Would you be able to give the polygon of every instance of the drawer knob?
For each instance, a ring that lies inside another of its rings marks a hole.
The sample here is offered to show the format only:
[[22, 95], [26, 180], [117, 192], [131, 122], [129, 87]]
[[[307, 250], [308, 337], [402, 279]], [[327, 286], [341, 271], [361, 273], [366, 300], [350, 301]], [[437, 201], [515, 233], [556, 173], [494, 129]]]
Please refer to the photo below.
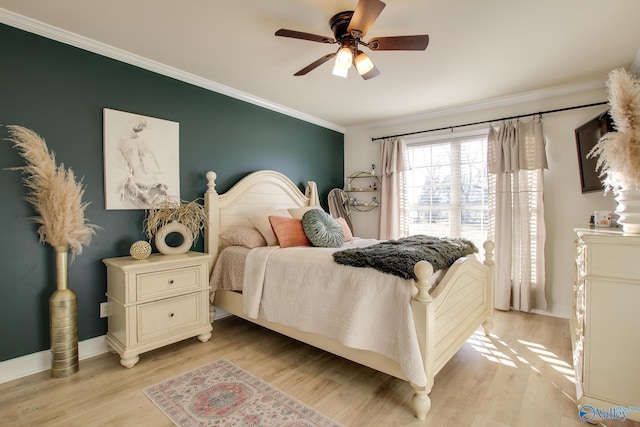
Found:
[[171, 279], [167, 282], [171, 285], [174, 284], [174, 280], [172, 279]]
[[174, 315], [175, 315], [172, 311], [169, 315], [170, 318], [174, 317]]

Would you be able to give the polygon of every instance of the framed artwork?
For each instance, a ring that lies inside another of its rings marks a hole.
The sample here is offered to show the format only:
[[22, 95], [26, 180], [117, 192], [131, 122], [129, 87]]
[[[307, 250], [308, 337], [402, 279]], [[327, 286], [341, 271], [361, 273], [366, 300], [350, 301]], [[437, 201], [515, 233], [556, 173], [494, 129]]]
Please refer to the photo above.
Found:
[[105, 191], [105, 208], [109, 210], [122, 209], [149, 209], [156, 200], [170, 198], [180, 200], [179, 165], [179, 123], [110, 109], [103, 108], [104, 130], [104, 169]]

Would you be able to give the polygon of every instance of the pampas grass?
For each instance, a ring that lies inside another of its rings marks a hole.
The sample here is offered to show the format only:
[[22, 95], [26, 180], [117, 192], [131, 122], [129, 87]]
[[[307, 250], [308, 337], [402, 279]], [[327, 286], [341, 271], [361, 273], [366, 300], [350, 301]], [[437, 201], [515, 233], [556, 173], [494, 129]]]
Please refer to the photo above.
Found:
[[596, 168], [600, 171], [607, 189], [615, 189], [623, 187], [632, 188], [640, 188], [640, 81], [624, 69], [620, 68], [610, 72], [607, 84], [609, 96], [610, 113], [613, 119], [615, 131], [605, 134], [591, 151], [589, 157], [598, 157]]
[[147, 216], [144, 222], [144, 230], [148, 238], [152, 239], [156, 232], [165, 225], [172, 221], [177, 221], [186, 226], [190, 233], [194, 245], [199, 235], [204, 229], [204, 227], [207, 222], [207, 216], [203, 206], [199, 204], [196, 200], [189, 202], [174, 201], [169, 199], [165, 199], [153, 204], [153, 205], [147, 212]]
[[82, 198], [84, 191], [81, 182], [77, 182], [73, 170], [65, 168], [63, 164], [56, 166], [54, 153], [49, 151], [44, 139], [32, 130], [16, 125], [7, 126], [10, 136], [7, 140], [11, 142], [25, 160], [26, 166], [10, 168], [12, 170], [20, 170], [23, 174], [23, 182], [28, 190], [28, 194], [25, 198], [39, 214], [31, 219], [40, 225], [37, 231], [40, 243], [47, 243], [53, 246], [68, 246], [73, 258], [82, 253], [83, 245], [89, 244], [98, 226], [88, 223], [84, 216], [84, 211], [89, 203], [83, 203]]

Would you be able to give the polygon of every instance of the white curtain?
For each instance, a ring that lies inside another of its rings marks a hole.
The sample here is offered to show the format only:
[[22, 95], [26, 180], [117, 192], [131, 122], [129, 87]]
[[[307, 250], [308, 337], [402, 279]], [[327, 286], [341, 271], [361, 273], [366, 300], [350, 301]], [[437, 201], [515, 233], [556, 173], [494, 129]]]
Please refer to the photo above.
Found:
[[383, 240], [400, 238], [408, 236], [408, 227], [406, 215], [407, 195], [405, 171], [409, 168], [407, 155], [406, 144], [402, 138], [388, 138], [381, 143], [381, 156], [382, 164], [380, 169], [381, 177], [380, 223], [379, 238]]
[[544, 220], [543, 191], [543, 169], [548, 168], [541, 118], [537, 117], [530, 122], [504, 122], [497, 129], [491, 125], [488, 137], [487, 159], [488, 163], [490, 204], [489, 209], [489, 238], [495, 242], [496, 283], [495, 308], [502, 310], [512, 309], [527, 312], [534, 308], [546, 310], [545, 285], [545, 262], [544, 251], [546, 236]]

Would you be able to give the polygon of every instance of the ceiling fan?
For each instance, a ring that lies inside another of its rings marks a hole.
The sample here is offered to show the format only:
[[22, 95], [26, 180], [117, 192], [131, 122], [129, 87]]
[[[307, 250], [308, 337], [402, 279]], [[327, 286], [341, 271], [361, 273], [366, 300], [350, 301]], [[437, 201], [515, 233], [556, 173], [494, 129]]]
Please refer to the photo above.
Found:
[[344, 11], [333, 16], [329, 22], [335, 38], [327, 37], [293, 30], [283, 29], [277, 31], [274, 35], [323, 43], [341, 45], [337, 51], [323, 56], [294, 74], [294, 76], [304, 75], [335, 57], [333, 74], [342, 77], [346, 78], [351, 65], [355, 64], [356, 69], [363, 79], [367, 80], [381, 74], [371, 60], [359, 47], [364, 46], [372, 50], [425, 50], [429, 42], [429, 35], [419, 35], [384, 37], [378, 37], [366, 42], [362, 39], [367, 33], [386, 5], [385, 3], [379, 0], [359, 0], [354, 11]]

